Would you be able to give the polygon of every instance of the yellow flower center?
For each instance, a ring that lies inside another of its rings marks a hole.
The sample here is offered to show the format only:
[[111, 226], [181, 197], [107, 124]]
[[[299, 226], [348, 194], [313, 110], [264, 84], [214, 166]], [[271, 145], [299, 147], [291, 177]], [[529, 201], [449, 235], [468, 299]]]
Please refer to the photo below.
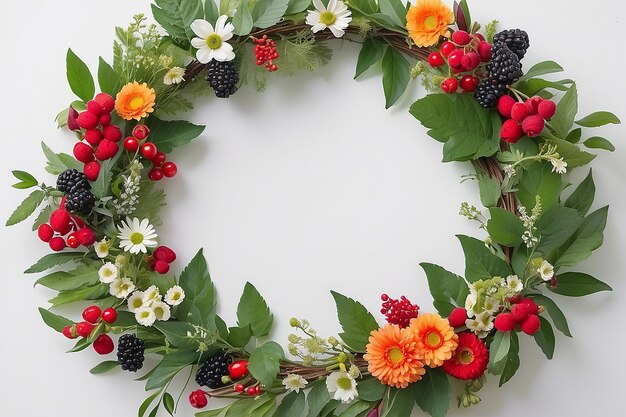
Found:
[[428, 30], [432, 30], [436, 28], [437, 24], [437, 20], [436, 16], [430, 15], [425, 18], [423, 22], [424, 27]]
[[344, 376], [343, 377], [339, 377], [337, 380], [337, 385], [340, 389], [345, 390], [351, 390], [352, 388], [352, 382], [349, 377]]
[[440, 336], [437, 332], [433, 331], [432, 331], [427, 334], [426, 339], [426, 343], [432, 348], [436, 348], [440, 346], [442, 341]]
[[142, 107], [144, 107], [143, 106], [145, 102], [143, 97], [141, 96], [136, 96], [132, 97], [129, 103], [129, 107], [133, 110], [136, 110]]
[[138, 232], [134, 232], [130, 234], [129, 240], [135, 245], [137, 245], [142, 243], [144, 238], [142, 234]]
[[395, 364], [397, 364], [403, 361], [404, 359], [404, 354], [399, 348], [395, 347], [388, 352], [388, 359]]
[[215, 33], [213, 33], [206, 38], [206, 43], [207, 47], [214, 50], [220, 48], [222, 44], [222, 37]]
[[464, 365], [465, 365], [469, 364], [473, 362], [474, 358], [473, 352], [469, 349], [463, 349], [458, 356], [458, 362]]
[[336, 17], [334, 13], [331, 11], [327, 10], [323, 12], [322, 12], [320, 16], [320, 22], [327, 26], [333, 25], [336, 21]]
[[178, 301], [180, 299], [181, 295], [181, 293], [177, 292], [175, 294], [174, 292], [171, 298], [173, 301]]

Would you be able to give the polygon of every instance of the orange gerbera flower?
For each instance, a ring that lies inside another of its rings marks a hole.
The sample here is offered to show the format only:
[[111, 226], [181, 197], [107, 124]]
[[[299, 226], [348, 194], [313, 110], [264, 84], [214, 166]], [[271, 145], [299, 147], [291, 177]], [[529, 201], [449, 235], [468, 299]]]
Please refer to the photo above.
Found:
[[411, 383], [421, 379], [425, 372], [424, 366], [419, 358], [419, 354], [414, 334], [408, 329], [403, 329], [394, 324], [387, 324], [382, 328], [371, 332], [364, 359], [368, 361], [368, 370], [383, 383], [398, 388], [405, 388]]
[[154, 111], [154, 106], [156, 98], [155, 91], [145, 83], [141, 84], [137, 82], [133, 82], [125, 85], [116, 96], [115, 104], [115, 108], [119, 116], [125, 120], [129, 120], [133, 119], [138, 120], [146, 116]]
[[451, 358], [458, 345], [458, 338], [448, 321], [437, 314], [421, 314], [411, 321], [409, 329], [415, 336], [420, 357], [424, 364], [432, 368], [440, 366], [445, 361]]
[[454, 22], [454, 16], [452, 10], [440, 0], [417, 0], [417, 3], [409, 8], [407, 15], [407, 28], [412, 39], [418, 47], [427, 47], [437, 44], [441, 35], [445, 35], [448, 29], [448, 26]]

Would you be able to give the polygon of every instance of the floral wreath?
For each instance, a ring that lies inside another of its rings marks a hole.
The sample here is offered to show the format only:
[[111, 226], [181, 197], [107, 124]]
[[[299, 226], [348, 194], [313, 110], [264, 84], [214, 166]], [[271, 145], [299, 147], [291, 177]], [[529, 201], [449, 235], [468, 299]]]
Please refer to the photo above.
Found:
[[[590, 212], [596, 190], [591, 173], [564, 199], [566, 171], [589, 164], [596, 157], [582, 147], [615, 150], [607, 139], [588, 135], [586, 129], [621, 122], [611, 112], [598, 112], [579, 119], [576, 83], [568, 79], [554, 81], [541, 77], [564, 70], [553, 61], [540, 62], [523, 72], [521, 62], [530, 45], [528, 34], [520, 29], [497, 31], [495, 21], [483, 27], [472, 21], [466, 0], [451, 8], [439, 0], [421, 0], [405, 6], [400, 0], [228, 0], [218, 6], [211, 0], [155, 0], [151, 12], [166, 34], [139, 14], [127, 29], [117, 28], [112, 66], [101, 58], [97, 73], [100, 93], [88, 68], [70, 49], [67, 54], [67, 79], [78, 99], [56, 117], [59, 126], [77, 135], [72, 154], [56, 153], [42, 143], [49, 173], [57, 176], [55, 186], [47, 185], [25, 171], [13, 171], [18, 189], [36, 188], [12, 214], [6, 225], [15, 225], [39, 211], [32, 230], [54, 251], [37, 261], [25, 273], [49, 272], [35, 282], [59, 293], [49, 301], [51, 306], [90, 301], [79, 323], [40, 307], [43, 322], [70, 339], [78, 339], [71, 353], [91, 347], [100, 355], [116, 354], [118, 359], [104, 361], [90, 371], [95, 374], [119, 368], [132, 372], [142, 370], [146, 353], [161, 358], [157, 365], [140, 377], [152, 393], [139, 407], [139, 417], [156, 414], [161, 406], [173, 416], [184, 391], [192, 406], [203, 409], [211, 398], [233, 399], [223, 408], [198, 412], [197, 416], [301, 416], [307, 408], [309, 416], [408, 417], [415, 405], [434, 417], [445, 416], [455, 389], [459, 407], [478, 403], [486, 372], [497, 376], [500, 387], [512, 378], [520, 366], [519, 337], [531, 336], [549, 360], [556, 349], [553, 327], [571, 337], [565, 315], [547, 294], [577, 297], [611, 289], [608, 285], [586, 273], [570, 271], [601, 245], [609, 207]], [[193, 108], [190, 97], [209, 92], [226, 99], [245, 83], [263, 91], [271, 73], [291, 74], [299, 70], [316, 70], [333, 56], [326, 41], [340, 38], [362, 43], [354, 78], [380, 63], [386, 107], [392, 106], [416, 78], [430, 94], [412, 104], [410, 111], [443, 146], [443, 161], [471, 162], [486, 213], [464, 202], [459, 212], [488, 234], [484, 240], [458, 235], [467, 262], [463, 277], [434, 264], [423, 263], [436, 313], [423, 313], [405, 297], [381, 296], [385, 326], [359, 302], [332, 291], [343, 332], [336, 337], [322, 338], [307, 320], [292, 318], [287, 348], [267, 339], [274, 320], [266, 303], [254, 286], [247, 282], [237, 308], [237, 324], [229, 327], [216, 312], [216, 291], [201, 250], [177, 278], [168, 274], [177, 253], [158, 241], [159, 210], [165, 203], [165, 193], [154, 184], [178, 172], [168, 153], [198, 137], [205, 128], [185, 121], [162, 119]], [[176, 375], [186, 372], [198, 383], [193, 389], [188, 382], [176, 401], [169, 384]]]

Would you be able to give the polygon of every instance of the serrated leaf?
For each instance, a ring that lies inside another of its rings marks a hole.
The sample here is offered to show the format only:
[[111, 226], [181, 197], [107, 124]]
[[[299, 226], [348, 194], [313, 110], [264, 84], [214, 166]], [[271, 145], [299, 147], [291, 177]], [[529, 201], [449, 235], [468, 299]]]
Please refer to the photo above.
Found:
[[256, 3], [252, 12], [252, 16], [254, 21], [254, 26], [263, 29], [267, 28], [274, 25], [281, 20], [288, 6], [289, 0], [258, 0]]
[[575, 122], [579, 126], [594, 128], [592, 127], [599, 127], [604, 126], [610, 124], [621, 124], [620, 120], [617, 116], [610, 112], [600, 111], [591, 114]]
[[357, 352], [364, 352], [371, 332], [379, 328], [379, 326], [372, 314], [360, 303], [337, 292], [331, 291], [336, 303], [339, 321], [344, 331], [340, 336], [346, 344]]
[[565, 140], [551, 137], [546, 139], [552, 142], [557, 146], [557, 151], [562, 158], [567, 162], [568, 166], [567, 168], [570, 169], [588, 164], [591, 161], [596, 158], [596, 155], [581, 150], [580, 147]]
[[182, 321], [186, 321], [213, 329], [215, 328], [215, 315], [217, 303], [215, 288], [209, 274], [208, 267], [202, 251], [200, 249], [181, 274], [179, 281], [181, 286], [185, 292], [186, 296], [183, 302], [177, 307], [176, 312], [177, 317]]
[[606, 150], [612, 152], [616, 149], [614, 145], [607, 139], [602, 137], [595, 136], [588, 139], [583, 142], [586, 147], [592, 149], [601, 149]]
[[537, 333], [534, 334], [534, 339], [545, 355], [549, 360], [553, 358], [555, 347], [555, 338], [553, 330], [551, 324], [543, 317], [539, 316], [541, 324], [540, 329]]
[[57, 154], [52, 151], [44, 142], [41, 142], [42, 149], [47, 159], [47, 163], [46, 170], [53, 175], [57, 175], [61, 173], [65, 170], [69, 168], [60, 158]]
[[192, 22], [197, 19], [202, 19], [204, 15], [203, 5], [201, 0], [155, 0], [156, 5], [152, 5], [153, 16], [158, 23], [167, 31], [169, 35], [180, 43], [186, 45], [195, 35], [191, 28]]
[[[164, 335], [172, 346], [184, 349], [190, 349], [197, 348], [197, 342], [187, 337], [187, 332], [195, 333], [195, 330], [191, 324], [184, 321], [167, 320], [169, 321], [158, 321], [154, 323], [154, 327]], [[132, 318], [134, 320], [134, 314]], [[116, 321], [116, 325], [119, 325]]]
[[35, 283], [35, 285], [41, 285], [48, 288], [59, 291], [64, 291], [73, 290], [87, 286], [92, 286], [99, 281], [98, 269], [94, 268], [91, 266], [82, 266], [77, 269], [69, 272], [63, 271], [57, 271], [39, 278]]
[[471, 283], [483, 279], [488, 279], [495, 276], [506, 277], [511, 273], [510, 268], [506, 262], [494, 254], [486, 247], [484, 242], [474, 238], [462, 235], [456, 235], [460, 241], [465, 255], [466, 268], [465, 269], [465, 278]]
[[442, 316], [447, 317], [455, 307], [464, 306], [465, 300], [469, 292], [468, 286], [465, 280], [461, 277], [448, 271], [437, 265], [426, 263], [419, 264], [424, 270], [427, 276], [430, 291], [433, 298], [433, 305]]
[[98, 75], [98, 80], [99, 86], [101, 91], [115, 97], [117, 93], [121, 89], [122, 85], [122, 81], [120, 76], [113, 69], [102, 57], [99, 58]]
[[157, 146], [159, 150], [165, 153], [169, 153], [174, 149], [188, 143], [202, 134], [205, 130], [205, 126], [195, 125], [186, 121], [179, 120], [171, 121], [163, 121], [153, 116], [149, 118], [148, 125], [150, 129], [150, 140]]
[[444, 417], [448, 410], [451, 396], [451, 385], [448, 375], [438, 368], [428, 369], [425, 375], [423, 375], [421, 380], [413, 384], [415, 388], [414, 393], [415, 401], [419, 407], [433, 417]]
[[42, 308], [38, 308], [40, 314], [45, 324], [60, 333], [62, 332], [64, 327], [74, 324], [73, 321], [64, 317], [51, 312], [49, 310]]
[[274, 342], [267, 342], [253, 351], [250, 356], [249, 361], [248, 368], [253, 377], [266, 386], [271, 386], [275, 379], [280, 369], [280, 362], [284, 357], [284, 352], [281, 346]]
[[612, 291], [611, 287], [605, 283], [587, 274], [576, 272], [566, 272], [566, 273], [558, 275], [556, 287], [548, 286], [550, 290], [558, 294], [573, 297], [578, 297], [592, 294], [603, 291]]
[[243, 326], [250, 325], [254, 336], [259, 337], [266, 336], [271, 330], [273, 322], [273, 316], [265, 301], [258, 291], [251, 283], [247, 282], [237, 308], [237, 317], [239, 327]]
[[85, 254], [82, 252], [61, 252], [55, 253], [48, 254], [43, 257], [25, 271], [26, 274], [43, 272], [56, 266], [62, 265], [73, 261], [77, 261], [82, 260]]
[[119, 366], [118, 362], [116, 361], [104, 361], [92, 368], [89, 372], [92, 374], [99, 374], [108, 372], [114, 369]]
[[70, 290], [60, 292], [57, 296], [47, 301], [53, 306], [57, 306], [77, 301], [94, 300], [104, 297], [109, 291], [108, 285], [98, 284], [98, 285]]
[[372, 37], [368, 37], [364, 42], [358, 57], [354, 79], [358, 78], [362, 74], [372, 66], [377, 63], [382, 59], [384, 52], [384, 47], [385, 45], [380, 39]]
[[68, 82], [73, 92], [85, 102], [92, 99], [95, 93], [95, 86], [93, 78], [86, 64], [70, 49], [68, 49], [66, 57], [66, 73]]
[[243, 348], [247, 345], [251, 338], [253, 333], [250, 324], [246, 324], [245, 326], [237, 327], [232, 327], [228, 328], [228, 336], [226, 339], [231, 346]]
[[383, 86], [386, 102], [385, 109], [391, 107], [400, 97], [405, 91], [410, 79], [410, 65], [406, 58], [398, 51], [393, 48], [387, 48], [382, 61], [383, 81]]
[[41, 204], [45, 196], [44, 192], [40, 190], [35, 190], [24, 200], [20, 204], [13, 212], [5, 224], [5, 226], [11, 226], [19, 223], [25, 220], [32, 215], [35, 211]]
[[562, 332], [565, 336], [572, 337], [566, 318], [564, 314], [554, 301], [548, 297], [544, 295], [535, 295], [533, 298], [535, 302], [539, 305], [544, 307], [551, 318], [556, 328]]

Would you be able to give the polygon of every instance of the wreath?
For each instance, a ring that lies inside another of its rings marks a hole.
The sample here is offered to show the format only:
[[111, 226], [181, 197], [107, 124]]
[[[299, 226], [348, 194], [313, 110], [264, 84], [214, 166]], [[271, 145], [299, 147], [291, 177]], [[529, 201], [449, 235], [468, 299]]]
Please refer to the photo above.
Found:
[[[86, 64], [70, 49], [67, 54], [67, 80], [78, 99], [57, 116], [58, 125], [77, 136], [72, 153], [57, 153], [42, 142], [47, 172], [56, 176], [56, 185], [47, 185], [25, 171], [13, 171], [18, 189], [35, 189], [13, 213], [6, 225], [14, 225], [38, 212], [32, 231], [53, 250], [26, 270], [26, 274], [48, 272], [35, 282], [59, 293], [49, 301], [52, 310], [62, 304], [90, 302], [79, 323], [40, 307], [44, 323], [76, 342], [71, 353], [92, 347], [98, 355], [117, 355], [90, 370], [95, 374], [119, 368], [133, 373], [143, 369], [145, 354], [161, 357], [159, 363], [140, 377], [152, 393], [139, 407], [139, 417], [156, 414], [161, 406], [172, 416], [185, 391], [192, 406], [203, 409], [212, 397], [233, 400], [222, 408], [198, 412], [197, 416], [302, 416], [306, 408], [309, 416], [408, 417], [415, 405], [434, 417], [445, 416], [455, 390], [460, 408], [477, 404], [487, 372], [496, 376], [500, 387], [512, 378], [520, 366], [519, 337], [532, 337], [549, 360], [555, 349], [554, 328], [571, 337], [565, 315], [547, 294], [577, 297], [611, 289], [609, 285], [585, 273], [571, 271], [602, 244], [608, 207], [590, 212], [596, 190], [591, 171], [581, 183], [566, 193], [566, 171], [589, 164], [596, 156], [583, 148], [615, 150], [607, 139], [588, 135], [587, 129], [620, 122], [611, 112], [598, 112], [579, 119], [576, 83], [568, 79], [554, 81], [542, 77], [564, 70], [552, 60], [522, 70], [522, 60], [530, 45], [528, 34], [520, 29], [497, 31], [497, 21], [482, 27], [472, 20], [465, 0], [450, 7], [440, 0], [421, 0], [405, 6], [400, 0], [232, 0], [219, 2], [195, 0], [155, 0], [151, 10], [161, 29], [138, 14], [127, 29], [116, 28], [112, 65], [100, 58], [97, 74], [100, 93]], [[207, 92], [226, 99], [245, 83], [263, 91], [272, 73], [291, 74], [299, 70], [315, 70], [332, 59], [327, 40], [343, 39], [362, 43], [354, 78], [380, 63], [386, 107], [393, 106], [414, 79], [419, 79], [428, 94], [411, 105], [410, 112], [443, 147], [443, 162], [471, 162], [484, 211], [463, 202], [460, 212], [487, 234], [483, 239], [458, 235], [467, 265], [462, 277], [434, 264], [422, 263], [437, 312], [423, 312], [406, 297], [380, 296], [384, 326], [358, 301], [332, 291], [342, 331], [336, 338], [319, 335], [308, 320], [292, 318], [287, 347], [268, 339], [274, 320], [267, 303], [251, 283], [246, 284], [237, 308], [237, 323], [229, 327], [216, 312], [216, 291], [201, 250], [177, 277], [168, 274], [178, 255], [158, 240], [159, 210], [165, 203], [165, 193], [155, 184], [178, 173], [169, 153], [201, 135], [205, 127], [167, 117], [192, 109], [191, 97]], [[169, 383], [180, 373], [190, 373], [188, 382], [176, 401]]]

